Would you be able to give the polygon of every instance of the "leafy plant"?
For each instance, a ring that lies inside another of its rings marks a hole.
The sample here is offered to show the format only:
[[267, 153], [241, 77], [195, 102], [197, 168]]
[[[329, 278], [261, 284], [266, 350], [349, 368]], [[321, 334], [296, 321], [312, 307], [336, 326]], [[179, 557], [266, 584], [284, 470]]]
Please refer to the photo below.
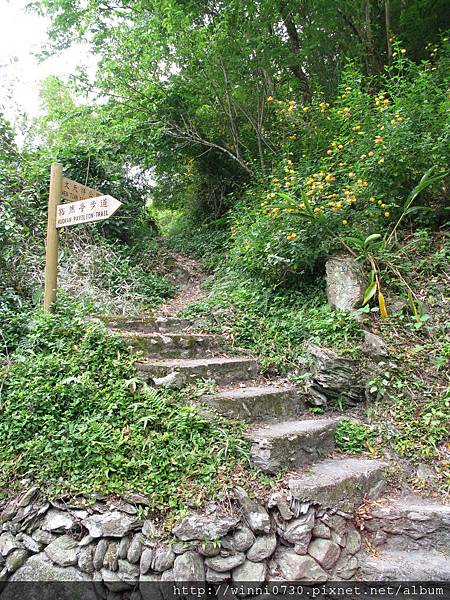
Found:
[[376, 436], [374, 431], [367, 425], [347, 418], [341, 418], [336, 428], [335, 437], [336, 445], [341, 451], [353, 454], [359, 454], [364, 451], [371, 450]]
[[197, 497], [215, 493], [225, 486], [237, 460], [247, 460], [247, 448], [240, 438], [240, 427], [219, 419], [214, 424], [203, 417], [177, 393], [151, 390], [136, 384], [133, 361], [122, 341], [108, 332], [99, 324], [87, 321], [85, 313], [68, 301], [60, 302], [54, 315], [37, 311], [32, 315], [28, 331], [10, 361], [2, 367], [3, 385], [1, 390], [0, 433], [1, 487], [10, 486], [25, 476], [46, 487], [49, 493], [102, 491], [106, 493], [137, 489], [150, 497], [153, 509], [178, 510]]

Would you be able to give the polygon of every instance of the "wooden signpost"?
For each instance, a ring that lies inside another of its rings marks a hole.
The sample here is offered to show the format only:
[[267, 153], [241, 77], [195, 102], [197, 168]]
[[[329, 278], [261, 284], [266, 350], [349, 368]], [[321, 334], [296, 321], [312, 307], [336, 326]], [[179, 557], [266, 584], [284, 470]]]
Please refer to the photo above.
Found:
[[[44, 310], [50, 310], [56, 298], [59, 237], [58, 228], [102, 220], [110, 218], [120, 207], [122, 203], [109, 195], [103, 195], [98, 191], [72, 180], [63, 177], [62, 172], [63, 165], [55, 162], [51, 167], [48, 215], [46, 255], [44, 302]], [[61, 198], [75, 201], [61, 204]]]

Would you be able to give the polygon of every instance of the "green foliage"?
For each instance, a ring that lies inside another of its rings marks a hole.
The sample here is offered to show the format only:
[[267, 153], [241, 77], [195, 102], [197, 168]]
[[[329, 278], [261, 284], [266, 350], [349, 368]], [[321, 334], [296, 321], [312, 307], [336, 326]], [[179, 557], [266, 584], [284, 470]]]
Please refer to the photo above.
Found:
[[327, 305], [322, 280], [295, 290], [273, 291], [254, 281], [242, 277], [231, 271], [222, 270], [217, 273], [209, 296], [198, 304], [190, 306], [183, 314], [193, 317], [201, 315], [210, 320], [211, 327], [229, 332], [233, 343], [236, 347], [246, 348], [259, 357], [262, 365], [268, 371], [273, 370], [285, 373], [299, 367], [299, 361], [305, 353], [305, 343], [309, 341], [339, 348], [341, 352], [352, 351], [352, 347], [361, 338], [361, 326], [352, 316], [342, 311], [334, 311]]
[[371, 445], [375, 438], [375, 432], [366, 424], [360, 423], [348, 418], [341, 418], [337, 426], [335, 433], [335, 439], [337, 448], [344, 452], [354, 454], [359, 454], [364, 451], [371, 450]]
[[[279, 117], [279, 128], [283, 128], [286, 141], [280, 162], [273, 170], [270, 177], [249, 191], [234, 211], [232, 231], [233, 242], [230, 253], [238, 268], [273, 284], [284, 284], [321, 268], [324, 257], [337, 250], [352, 249], [352, 240], [363, 240], [374, 234], [384, 235], [393, 230], [394, 224], [427, 226], [439, 224], [445, 219], [445, 193], [441, 178], [447, 166], [448, 124], [448, 104], [444, 57], [433, 67], [429, 62], [419, 66], [407, 59], [399, 46], [396, 62], [377, 83], [380, 91], [374, 92], [373, 83], [351, 65], [343, 74], [339, 94], [332, 105], [319, 99], [303, 105], [297, 100], [280, 100], [270, 97], [268, 103]], [[434, 166], [434, 174], [425, 182], [417, 183]], [[407, 190], [413, 190], [407, 198]]]
[[204, 265], [207, 269], [214, 269], [223, 263], [223, 259], [229, 242], [229, 232], [227, 226], [227, 221], [223, 219], [196, 224], [189, 218], [182, 217], [177, 220], [170, 230], [170, 235], [168, 239], [168, 247], [185, 254], [201, 260]]
[[[198, 215], [219, 217], [229, 208], [232, 194], [240, 194], [246, 185], [267, 174], [278, 161], [288, 134], [311, 141], [312, 150], [317, 149], [314, 125], [292, 121], [289, 133], [276, 114], [264, 104], [267, 97], [294, 98], [299, 106], [318, 98], [330, 101], [342, 80], [343, 59], [351, 59], [359, 71], [370, 78], [370, 87], [378, 86], [377, 78], [387, 62], [385, 6], [382, 2], [361, 2], [354, 0], [317, 0], [297, 4], [264, 0], [259, 2], [228, 0], [219, 6], [197, 1], [188, 3], [175, 0], [106, 4], [100, 0], [91, 0], [85, 5], [68, 0], [32, 0], [29, 4], [51, 18], [51, 40], [56, 47], [63, 47], [77, 40], [89, 39], [101, 64], [96, 84], [103, 102], [102, 123], [105, 144], [144, 168], [153, 167], [156, 181], [153, 197], [166, 206], [187, 207]], [[449, 24], [445, 0], [391, 0], [390, 33], [404, 40], [409, 55], [417, 61], [430, 55], [425, 48], [427, 42], [436, 43]], [[398, 161], [398, 173], [403, 169], [399, 145], [391, 148], [390, 157]], [[415, 116], [425, 112], [418, 97]], [[85, 88], [90, 89], [83, 76], [78, 76]], [[414, 135], [423, 130], [416, 119], [417, 128]]]
[[61, 300], [54, 315], [35, 311], [29, 324], [28, 331], [9, 363], [3, 366], [3, 378], [0, 419], [0, 458], [2, 465], [0, 483], [2, 487], [9, 486], [25, 475], [54, 493], [66, 491], [87, 493], [100, 490], [104, 493], [135, 489], [148, 494], [154, 508], [164, 510], [181, 508], [185, 503], [194, 504], [208, 493], [212, 494], [224, 485], [238, 457], [246, 457], [246, 452], [239, 439], [239, 428], [220, 421], [212, 425], [178, 394], [136, 388], [133, 360], [120, 339], [110, 334], [99, 324], [87, 320], [86, 315], [70, 302]]

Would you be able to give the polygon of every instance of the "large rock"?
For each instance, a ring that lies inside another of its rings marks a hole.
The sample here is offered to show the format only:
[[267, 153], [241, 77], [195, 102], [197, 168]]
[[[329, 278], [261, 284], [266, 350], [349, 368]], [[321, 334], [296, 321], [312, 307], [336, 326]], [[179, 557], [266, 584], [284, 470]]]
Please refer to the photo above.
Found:
[[339, 559], [334, 568], [332, 575], [332, 580], [340, 579], [347, 580], [352, 578], [355, 574], [357, 570], [359, 565], [358, 560], [356, 556], [349, 556], [343, 554]]
[[355, 405], [365, 399], [365, 386], [366, 376], [360, 372], [359, 363], [351, 358], [341, 356], [333, 350], [309, 343], [307, 349], [312, 359], [311, 373], [308, 392], [312, 402], [317, 405], [326, 405], [329, 401], [334, 402], [344, 397], [346, 405]]
[[108, 543], [106, 539], [101, 539], [96, 547], [93, 559], [93, 564], [94, 568], [98, 571], [102, 569], [104, 560], [108, 547]]
[[265, 562], [253, 562], [247, 559], [243, 564], [234, 569], [232, 576], [232, 580], [235, 585], [248, 582], [256, 586], [261, 584], [265, 581], [267, 569]]
[[343, 310], [352, 311], [361, 305], [367, 285], [367, 279], [362, 268], [361, 263], [354, 258], [349, 256], [335, 256], [329, 258], [326, 263], [326, 290], [329, 303], [335, 308]]
[[240, 525], [233, 533], [230, 533], [223, 537], [221, 541], [221, 545], [224, 549], [231, 550], [235, 552], [244, 552], [248, 550], [252, 545], [255, 541], [255, 536], [249, 527], [244, 525]]
[[318, 538], [311, 543], [308, 548], [308, 553], [326, 570], [331, 569], [336, 563], [340, 555], [341, 550], [338, 544], [335, 543], [330, 540], [322, 539]]
[[214, 540], [223, 537], [232, 528], [236, 526], [239, 521], [239, 517], [228, 515], [221, 516], [217, 515], [201, 515], [193, 514], [184, 518], [172, 531], [181, 541], [200, 540]]
[[141, 575], [143, 575], [147, 574], [150, 569], [152, 565], [153, 557], [153, 550], [149, 548], [146, 548], [142, 553], [140, 561], [140, 571]]
[[205, 582], [205, 568], [201, 555], [193, 551], [189, 551], [184, 554], [177, 556], [174, 562], [173, 575], [175, 582], [179, 583], [192, 582]]
[[139, 578], [140, 570], [138, 565], [130, 563], [128, 560], [118, 559], [118, 574], [120, 579], [125, 582], [130, 584], [134, 584]]
[[[93, 586], [91, 577], [72, 567], [59, 567], [52, 563], [44, 553], [40, 553], [29, 558], [24, 565], [17, 570], [9, 579], [12, 585], [7, 584], [1, 595], [2, 600], [41, 600], [45, 597], [45, 600], [98, 600]], [[78, 582], [83, 585], [74, 585], [74, 582]], [[20, 582], [34, 582], [31, 587], [29, 583]], [[47, 582], [53, 582], [50, 587]]]
[[265, 508], [248, 497], [250, 496], [240, 487], [236, 487], [234, 491], [236, 497], [243, 511], [246, 521], [254, 533], [270, 533], [270, 518]]
[[313, 508], [310, 508], [306, 514], [289, 522], [285, 528], [281, 533], [282, 537], [287, 541], [295, 545], [295, 549], [298, 554], [306, 554], [307, 549], [312, 536], [312, 531], [314, 527], [315, 519], [315, 512]]
[[157, 572], [162, 572], [171, 569], [173, 566], [175, 558], [175, 554], [170, 547], [160, 546], [153, 551], [152, 569]]
[[206, 559], [205, 565], [211, 569], [218, 572], [228, 572], [242, 564], [246, 558], [244, 553], [238, 553], [233, 555], [225, 556], [218, 556]]
[[21, 545], [10, 532], [4, 532], [0, 537], [0, 556], [6, 557], [13, 551], [21, 547]]
[[67, 535], [64, 535], [57, 538], [46, 547], [44, 552], [53, 562], [62, 567], [66, 567], [74, 565], [77, 563], [79, 550], [78, 544], [74, 539]]
[[287, 581], [291, 582], [302, 581], [321, 582], [327, 580], [328, 575], [312, 557], [305, 555], [299, 555], [294, 551], [290, 549], [280, 548], [277, 553], [276, 558], [277, 564], [283, 578]]
[[41, 529], [48, 532], [59, 533], [63, 533], [71, 529], [75, 522], [73, 517], [68, 513], [54, 508], [50, 508], [47, 512], [41, 525]]
[[276, 549], [277, 541], [275, 534], [269, 534], [267, 535], [259, 536], [251, 547], [247, 553], [247, 558], [251, 561], [256, 562], [260, 562], [270, 557]]
[[29, 555], [26, 549], [20, 548], [22, 549], [17, 549], [10, 553], [6, 559], [5, 565], [9, 573], [13, 573], [19, 569], [26, 561]]
[[127, 558], [129, 562], [134, 564], [139, 562], [142, 553], [143, 547], [143, 543], [142, 534], [138, 533], [133, 538], [129, 546], [127, 553]]
[[110, 542], [104, 557], [103, 565], [105, 569], [109, 570], [114, 572], [118, 570], [118, 563], [119, 558], [118, 555], [118, 543]]
[[136, 518], [117, 511], [100, 514], [95, 514], [83, 520], [82, 525], [88, 530], [90, 535], [94, 538], [105, 537], [122, 537], [129, 533], [136, 525]]
[[88, 574], [93, 574], [94, 570], [93, 559], [93, 555], [95, 550], [94, 546], [90, 545], [89, 546], [83, 547], [79, 550], [78, 565], [79, 569]]

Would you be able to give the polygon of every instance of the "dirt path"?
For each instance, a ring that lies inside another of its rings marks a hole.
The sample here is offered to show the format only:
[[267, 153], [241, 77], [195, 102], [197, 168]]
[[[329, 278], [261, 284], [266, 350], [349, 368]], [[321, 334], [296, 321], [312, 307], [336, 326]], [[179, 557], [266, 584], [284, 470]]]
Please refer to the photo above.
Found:
[[204, 270], [199, 261], [189, 257], [170, 251], [163, 245], [160, 252], [161, 256], [161, 264], [164, 264], [164, 270], [161, 274], [165, 276], [172, 284], [178, 288], [178, 292], [175, 297], [160, 307], [154, 314], [162, 316], [173, 316], [190, 304], [199, 300], [208, 293], [201, 287], [203, 283], [208, 277], [209, 273]]

